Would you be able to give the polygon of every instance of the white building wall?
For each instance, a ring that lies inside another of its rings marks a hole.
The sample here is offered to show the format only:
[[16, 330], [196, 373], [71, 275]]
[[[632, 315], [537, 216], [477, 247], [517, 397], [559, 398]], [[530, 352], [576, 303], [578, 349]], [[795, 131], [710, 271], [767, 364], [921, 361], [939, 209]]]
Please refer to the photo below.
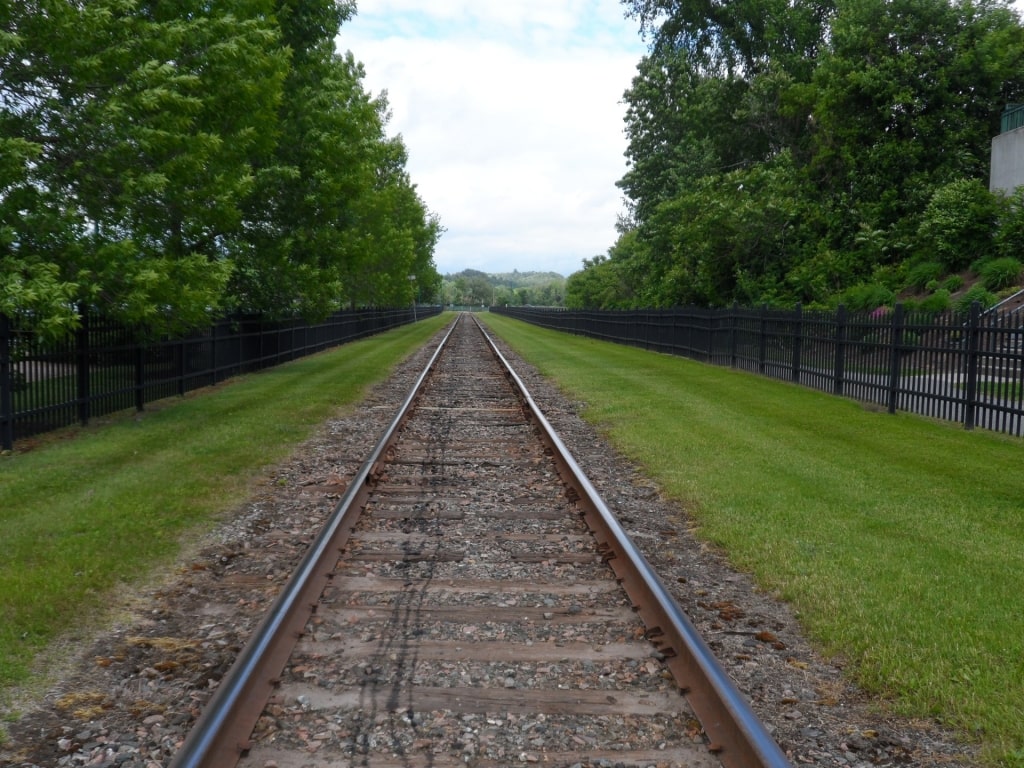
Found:
[[1017, 187], [1024, 186], [1024, 126], [996, 136], [992, 141], [990, 181], [990, 191], [1012, 192]]

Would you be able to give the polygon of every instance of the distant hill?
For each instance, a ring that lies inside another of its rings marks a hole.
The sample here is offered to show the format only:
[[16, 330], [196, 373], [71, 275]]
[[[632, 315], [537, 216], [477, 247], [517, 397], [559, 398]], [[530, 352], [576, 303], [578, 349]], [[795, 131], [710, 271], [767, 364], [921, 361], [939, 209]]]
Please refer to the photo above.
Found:
[[565, 276], [555, 272], [535, 272], [531, 271], [523, 272], [515, 270], [509, 273], [486, 273], [471, 269], [466, 269], [460, 272], [443, 275], [445, 280], [452, 281], [459, 279], [483, 278], [491, 285], [496, 287], [521, 288], [536, 287], [566, 280]]
[[552, 306], [563, 306], [566, 280], [563, 275], [553, 272], [522, 272], [515, 270], [510, 273], [487, 273], [467, 268], [461, 272], [443, 275], [441, 291], [442, 302], [446, 304], [482, 304]]

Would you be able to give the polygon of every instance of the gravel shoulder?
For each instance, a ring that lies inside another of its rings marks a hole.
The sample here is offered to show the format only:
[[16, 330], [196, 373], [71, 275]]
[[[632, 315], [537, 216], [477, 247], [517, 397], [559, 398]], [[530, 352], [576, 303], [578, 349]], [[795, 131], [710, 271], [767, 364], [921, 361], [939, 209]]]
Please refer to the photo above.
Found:
[[[52, 682], [43, 693], [27, 692], [5, 715], [10, 738], [0, 750], [0, 766], [29, 767], [99, 765], [150, 768], [167, 764], [214, 687], [356, 471], [432, 351], [432, 345], [407, 360], [388, 381], [375, 388], [360, 410], [330, 420], [286, 461], [268, 471], [245, 504], [229, 512], [214, 532], [188, 545], [174, 567], [124, 599], [116, 612], [100, 623], [81, 617], [73, 634], [87, 638], [67, 643], [42, 672]], [[722, 555], [695, 537], [685, 509], [663, 500], [656, 485], [616, 454], [579, 415], [582, 404], [570, 401], [507, 348], [500, 345], [574, 456], [683, 607], [795, 765], [848, 766], [980, 766], [976, 752], [930, 722], [892, 716], [884, 702], [866, 695], [844, 677], [841, 660], [824, 658], [811, 647], [790, 608], [757, 588], [748, 576], [731, 569]]]

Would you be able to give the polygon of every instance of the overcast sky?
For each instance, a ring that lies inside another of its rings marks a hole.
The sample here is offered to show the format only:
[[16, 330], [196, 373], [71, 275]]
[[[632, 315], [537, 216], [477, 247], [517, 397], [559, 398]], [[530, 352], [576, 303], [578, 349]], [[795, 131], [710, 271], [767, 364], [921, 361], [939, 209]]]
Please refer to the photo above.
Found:
[[617, 0], [358, 0], [358, 15], [342, 27], [337, 48], [351, 51], [366, 67], [365, 87], [374, 95], [386, 89], [392, 113], [388, 134], [402, 134], [410, 155], [408, 169], [421, 197], [447, 228], [434, 257], [442, 275], [470, 268], [487, 272], [552, 271], [567, 275], [581, 268], [582, 259], [605, 253], [616, 240], [615, 221], [623, 209], [621, 191], [614, 185], [625, 171], [622, 97], [645, 50], [635, 21], [625, 19], [623, 5]]

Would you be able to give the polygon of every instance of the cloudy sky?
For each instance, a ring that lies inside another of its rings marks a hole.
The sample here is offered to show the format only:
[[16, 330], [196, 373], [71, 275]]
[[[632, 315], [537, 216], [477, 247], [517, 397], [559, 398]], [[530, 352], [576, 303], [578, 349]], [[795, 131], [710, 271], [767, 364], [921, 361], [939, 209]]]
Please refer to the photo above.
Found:
[[616, 0], [358, 0], [358, 16], [342, 27], [337, 48], [351, 51], [366, 67], [365, 88], [375, 94], [386, 89], [392, 113], [389, 134], [401, 134], [410, 153], [408, 170], [422, 198], [447, 229], [436, 251], [435, 262], [442, 275], [470, 268], [492, 273], [513, 271], [553, 271], [567, 275], [581, 268], [582, 259], [605, 253], [615, 240], [614, 222], [623, 209], [621, 194], [615, 184], [625, 171], [622, 97], [645, 50], [635, 21], [624, 19], [624, 7]]

